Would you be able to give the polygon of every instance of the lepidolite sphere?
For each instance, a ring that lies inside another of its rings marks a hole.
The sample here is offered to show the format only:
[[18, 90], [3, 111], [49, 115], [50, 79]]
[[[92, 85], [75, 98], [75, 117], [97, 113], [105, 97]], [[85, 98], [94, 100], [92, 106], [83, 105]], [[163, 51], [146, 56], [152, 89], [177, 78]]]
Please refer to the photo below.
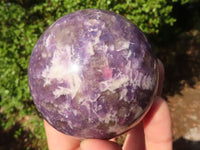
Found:
[[156, 90], [158, 77], [158, 71], [156, 58], [152, 53], [151, 47], [143, 33], [132, 23], [123, 17], [112, 12], [103, 10], [93, 9], [85, 9], [69, 14], [59, 19], [50, 26], [41, 36], [37, 42], [32, 53], [29, 64], [29, 83], [30, 89], [35, 105], [46, 121], [56, 129], [66, 134], [80, 138], [90, 138], [109, 139], [121, 134], [130, 129], [144, 116], [150, 107]]

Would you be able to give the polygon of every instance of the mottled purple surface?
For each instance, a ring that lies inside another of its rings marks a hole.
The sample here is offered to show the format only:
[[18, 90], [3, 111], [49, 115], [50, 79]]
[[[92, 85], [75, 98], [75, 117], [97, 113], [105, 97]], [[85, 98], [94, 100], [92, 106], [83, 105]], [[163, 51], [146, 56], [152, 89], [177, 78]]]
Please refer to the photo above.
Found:
[[106, 11], [93, 9], [88, 9], [75, 12], [65, 16], [59, 19], [53, 24], [42, 34], [34, 48], [31, 57], [29, 65], [29, 84], [31, 93], [38, 110], [49, 123], [58, 130], [66, 134], [81, 138], [92, 138], [109, 139], [126, 131], [134, 126], [142, 118], [149, 108], [152, 102], [151, 100], [156, 90], [158, 77], [157, 62], [155, 57], [147, 40], [141, 31], [133, 24], [124, 18], [114, 13]]

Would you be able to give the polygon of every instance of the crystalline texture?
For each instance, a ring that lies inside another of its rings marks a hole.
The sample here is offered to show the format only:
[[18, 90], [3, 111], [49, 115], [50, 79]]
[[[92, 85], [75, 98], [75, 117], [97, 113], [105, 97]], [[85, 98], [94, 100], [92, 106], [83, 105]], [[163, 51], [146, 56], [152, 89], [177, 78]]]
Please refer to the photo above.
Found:
[[151, 47], [143, 33], [132, 23], [123, 17], [109, 11], [93, 9], [85, 9], [69, 14], [59, 19], [48, 28], [41, 36], [35, 46], [30, 59], [29, 66], [29, 84], [31, 93], [38, 110], [51, 125], [58, 130], [66, 134], [81, 138], [93, 138], [108, 139], [123, 133], [131, 128], [142, 119], [150, 107], [156, 90], [158, 77], [157, 62], [155, 57], [152, 53]]

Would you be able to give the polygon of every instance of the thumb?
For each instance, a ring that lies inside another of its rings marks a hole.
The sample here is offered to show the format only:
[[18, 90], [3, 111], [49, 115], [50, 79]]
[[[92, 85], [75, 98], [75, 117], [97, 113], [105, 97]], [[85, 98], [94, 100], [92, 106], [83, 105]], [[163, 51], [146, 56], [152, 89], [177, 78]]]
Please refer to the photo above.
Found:
[[88, 139], [83, 141], [82, 141], [80, 146], [80, 150], [122, 150], [122, 149], [117, 143], [110, 141], [95, 139]]

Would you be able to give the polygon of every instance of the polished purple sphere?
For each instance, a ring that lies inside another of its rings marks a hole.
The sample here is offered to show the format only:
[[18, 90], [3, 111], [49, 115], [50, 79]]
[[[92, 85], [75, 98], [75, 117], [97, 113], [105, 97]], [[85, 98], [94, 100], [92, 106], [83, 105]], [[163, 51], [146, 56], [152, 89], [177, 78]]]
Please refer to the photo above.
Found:
[[149, 109], [152, 103], [152, 98], [155, 94], [158, 80], [158, 69], [156, 57], [153, 55], [151, 47], [143, 33], [131, 22], [119, 15], [109, 11], [94, 9], [85, 9], [69, 14], [59, 19], [50, 26], [40, 37], [35, 46], [30, 59], [28, 71], [30, 89], [35, 105], [46, 121], [56, 129], [66, 134], [80, 138], [89, 138], [110, 139], [127, 131], [133, 127], [140, 121]]

